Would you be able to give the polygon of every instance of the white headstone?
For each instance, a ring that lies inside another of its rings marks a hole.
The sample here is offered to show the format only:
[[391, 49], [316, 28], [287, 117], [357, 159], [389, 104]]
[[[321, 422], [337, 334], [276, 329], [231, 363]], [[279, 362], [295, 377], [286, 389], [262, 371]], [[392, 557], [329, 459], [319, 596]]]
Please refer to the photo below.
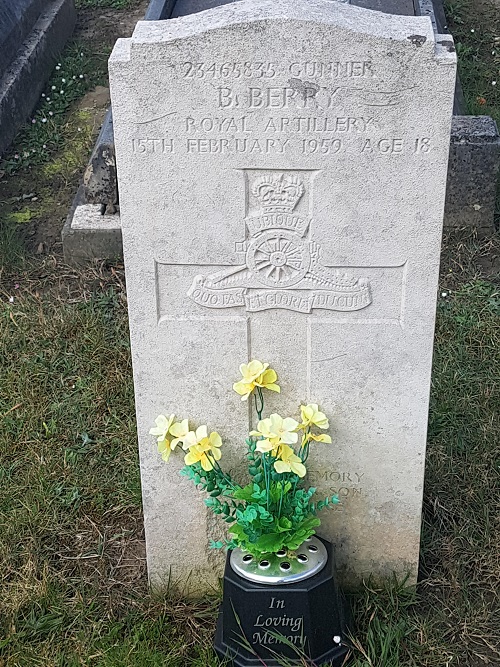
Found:
[[434, 320], [456, 59], [450, 36], [434, 36], [430, 18], [385, 15], [329, 0], [245, 0], [177, 20], [138, 23], [132, 39], [118, 40], [110, 60], [111, 84], [130, 319], [149, 574], [155, 584], [172, 577], [192, 588], [207, 588], [221, 573], [221, 556], [208, 548], [209, 538], [219, 539], [223, 529], [216, 518], [208, 515], [201, 494], [178, 473], [183, 457], [163, 463], [148, 432], [158, 413], [172, 413], [219, 431], [224, 438], [225, 466], [244, 471], [244, 440], [249, 430], [249, 410], [230, 386], [239, 378], [238, 365], [254, 357], [270, 363], [278, 374], [283, 393], [269, 398], [268, 409], [295, 416], [300, 402], [315, 401], [330, 418], [334, 445], [317, 444], [309, 460], [310, 480], [321, 493], [338, 493], [343, 505], [337, 510], [323, 512], [320, 534], [334, 541], [345, 584], [356, 583], [366, 576], [417, 575]]

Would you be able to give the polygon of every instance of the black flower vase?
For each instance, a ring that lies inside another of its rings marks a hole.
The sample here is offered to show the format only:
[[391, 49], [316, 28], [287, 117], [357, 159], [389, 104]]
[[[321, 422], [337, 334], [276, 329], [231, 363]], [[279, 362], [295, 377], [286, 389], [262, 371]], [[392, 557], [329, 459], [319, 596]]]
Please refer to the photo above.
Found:
[[215, 638], [215, 651], [233, 667], [279, 667], [284, 664], [304, 665], [302, 656], [315, 666], [328, 665], [339, 667], [345, 663], [349, 650], [345, 640], [347, 629], [348, 607], [336, 580], [332, 543], [315, 536], [306, 540], [296, 552], [296, 558], [289, 558], [284, 550], [266, 559], [257, 560], [250, 554], [239, 549], [228, 553], [225, 566], [223, 596]]

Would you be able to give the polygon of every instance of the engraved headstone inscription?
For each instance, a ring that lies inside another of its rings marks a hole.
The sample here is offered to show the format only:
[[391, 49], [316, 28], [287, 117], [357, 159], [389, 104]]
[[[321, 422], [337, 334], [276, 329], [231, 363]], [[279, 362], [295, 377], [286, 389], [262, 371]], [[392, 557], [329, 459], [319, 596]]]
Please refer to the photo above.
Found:
[[247, 405], [230, 389], [240, 364], [254, 357], [270, 363], [278, 373], [283, 394], [272, 396], [266, 409], [295, 415], [300, 402], [315, 400], [330, 419], [333, 445], [317, 443], [309, 458], [309, 481], [323, 494], [338, 493], [342, 504], [322, 516], [321, 535], [335, 543], [342, 584], [355, 584], [368, 575], [417, 574], [424, 464], [437, 281], [455, 72], [455, 55], [450, 37], [435, 35], [429, 17], [390, 16], [331, 0], [244, 0], [174, 20], [138, 23], [132, 38], [118, 41], [109, 60], [127, 282], [149, 575], [156, 585], [171, 578], [193, 589], [210, 587], [222, 573], [224, 555], [208, 548], [209, 539], [220, 539], [222, 528], [207, 513], [198, 494], [179, 473], [175, 463], [164, 466], [147, 431], [161, 411], [208, 424], [223, 435], [225, 463], [237, 472], [249, 426]]

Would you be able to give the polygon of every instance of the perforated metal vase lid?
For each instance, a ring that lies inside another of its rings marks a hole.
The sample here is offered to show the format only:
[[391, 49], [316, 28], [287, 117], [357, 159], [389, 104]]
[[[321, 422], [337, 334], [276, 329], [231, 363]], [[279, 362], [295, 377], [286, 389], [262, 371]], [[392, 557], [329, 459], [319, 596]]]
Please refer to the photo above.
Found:
[[231, 568], [243, 578], [253, 582], [265, 584], [292, 584], [310, 578], [322, 570], [326, 564], [328, 557], [326, 548], [320, 540], [313, 536], [307, 540], [294, 552], [295, 556], [291, 559], [285, 550], [257, 559], [249, 553], [240, 549], [234, 549], [231, 554], [230, 561]]

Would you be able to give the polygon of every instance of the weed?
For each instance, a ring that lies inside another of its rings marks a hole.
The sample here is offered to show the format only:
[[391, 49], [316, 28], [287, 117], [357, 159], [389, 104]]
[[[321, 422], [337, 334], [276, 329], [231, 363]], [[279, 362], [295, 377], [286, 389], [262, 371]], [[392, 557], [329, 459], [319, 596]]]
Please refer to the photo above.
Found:
[[453, 34], [457, 50], [459, 75], [467, 106], [468, 113], [475, 115], [489, 115], [500, 121], [500, 51], [498, 51], [498, 38], [500, 23], [498, 12], [493, 3], [489, 7], [485, 2], [478, 13], [477, 3], [472, 0], [449, 0], [445, 4], [445, 9], [449, 23], [450, 29]]
[[119, 10], [128, 9], [138, 4], [138, 0], [76, 0], [76, 5], [77, 9], [106, 8]]
[[74, 102], [82, 97], [88, 90], [105, 81], [107, 53], [94, 53], [85, 43], [77, 42], [66, 48], [64, 53], [52, 74], [34, 114], [18, 135], [13, 146], [0, 164], [0, 170], [11, 175], [35, 166], [47, 163], [57, 150], [61, 149], [67, 139], [65, 128], [67, 120], [66, 113]]

